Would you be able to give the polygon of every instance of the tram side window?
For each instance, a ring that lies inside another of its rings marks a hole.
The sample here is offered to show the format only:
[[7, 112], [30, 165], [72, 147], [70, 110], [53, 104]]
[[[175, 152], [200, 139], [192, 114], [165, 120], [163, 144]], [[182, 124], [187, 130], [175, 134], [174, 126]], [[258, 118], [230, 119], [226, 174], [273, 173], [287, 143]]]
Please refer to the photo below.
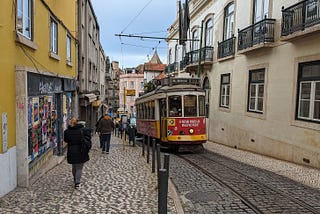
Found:
[[155, 107], [155, 102], [153, 101], [151, 102], [150, 103], [150, 119], [155, 119], [155, 113], [154, 115]]
[[205, 96], [199, 96], [199, 116], [205, 116]]
[[197, 116], [197, 97], [194, 95], [188, 95], [184, 96], [184, 116], [187, 117], [193, 117]]
[[167, 112], [166, 114], [167, 110], [166, 99], [161, 99], [160, 102], [160, 107], [161, 117], [167, 117]]
[[181, 117], [182, 115], [182, 107], [181, 96], [169, 96], [168, 100], [169, 102], [169, 116], [172, 117]]

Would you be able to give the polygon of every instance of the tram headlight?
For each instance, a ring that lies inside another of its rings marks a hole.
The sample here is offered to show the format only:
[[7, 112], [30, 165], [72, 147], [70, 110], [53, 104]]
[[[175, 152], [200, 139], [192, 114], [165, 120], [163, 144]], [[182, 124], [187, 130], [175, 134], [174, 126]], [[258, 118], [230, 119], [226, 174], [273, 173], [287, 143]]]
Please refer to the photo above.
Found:
[[190, 128], [192, 129], [189, 129], [189, 133], [192, 134], [194, 133], [194, 129]]

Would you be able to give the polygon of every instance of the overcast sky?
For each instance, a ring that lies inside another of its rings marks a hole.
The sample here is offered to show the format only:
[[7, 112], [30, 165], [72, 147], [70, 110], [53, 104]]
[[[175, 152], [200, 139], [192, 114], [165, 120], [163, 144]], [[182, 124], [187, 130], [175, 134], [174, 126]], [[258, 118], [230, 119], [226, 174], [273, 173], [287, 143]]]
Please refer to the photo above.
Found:
[[100, 28], [100, 40], [106, 56], [109, 56], [111, 61], [118, 61], [121, 68], [135, 67], [148, 61], [152, 57], [155, 47], [163, 63], [167, 63], [166, 54], [166, 40], [157, 40], [123, 37], [119, 38], [114, 34], [128, 34], [157, 37], [167, 37], [167, 30], [175, 20], [176, 16], [176, 0], [91, 0]]

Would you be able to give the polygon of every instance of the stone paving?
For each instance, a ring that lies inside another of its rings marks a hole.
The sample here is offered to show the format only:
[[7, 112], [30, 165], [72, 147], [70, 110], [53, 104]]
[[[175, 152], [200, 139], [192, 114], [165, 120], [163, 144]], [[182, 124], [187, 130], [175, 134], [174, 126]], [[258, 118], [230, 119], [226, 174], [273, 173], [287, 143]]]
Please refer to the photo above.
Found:
[[[151, 166], [146, 163], [146, 158], [141, 156], [141, 147], [136, 147], [128, 146], [123, 150], [122, 140], [117, 137], [112, 136], [110, 154], [101, 154], [99, 147], [98, 138], [95, 134], [93, 148], [90, 153], [90, 161], [86, 163], [83, 172], [81, 186], [80, 190], [74, 189], [71, 171], [71, 165], [64, 160], [61, 164], [56, 166], [38, 179], [28, 188], [16, 188], [16, 189], [0, 199], [0, 213], [104, 213], [113, 214], [124, 213], [157, 213], [158, 205], [157, 200], [157, 175], [151, 173]], [[173, 199], [168, 196], [168, 213], [177, 213]]]
[[236, 149], [219, 144], [208, 141], [208, 142], [204, 144], [204, 147], [209, 150], [227, 157], [237, 161], [245, 163], [253, 166], [259, 168], [264, 169], [289, 178], [293, 180], [303, 184], [320, 190], [320, 170], [313, 168], [292, 163], [256, 154], [246, 151]]

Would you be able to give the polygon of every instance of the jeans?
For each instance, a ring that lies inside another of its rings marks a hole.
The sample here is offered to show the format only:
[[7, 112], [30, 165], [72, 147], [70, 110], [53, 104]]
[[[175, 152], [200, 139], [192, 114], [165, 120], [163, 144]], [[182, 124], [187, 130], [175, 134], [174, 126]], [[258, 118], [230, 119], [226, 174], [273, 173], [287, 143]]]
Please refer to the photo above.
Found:
[[109, 134], [101, 134], [102, 147], [102, 151], [104, 151], [109, 152], [110, 146], [111, 137], [111, 133]]
[[74, 179], [75, 184], [79, 184], [80, 182], [81, 177], [82, 173], [83, 166], [84, 164], [82, 163], [78, 163], [80, 164], [72, 164], [72, 172]]

